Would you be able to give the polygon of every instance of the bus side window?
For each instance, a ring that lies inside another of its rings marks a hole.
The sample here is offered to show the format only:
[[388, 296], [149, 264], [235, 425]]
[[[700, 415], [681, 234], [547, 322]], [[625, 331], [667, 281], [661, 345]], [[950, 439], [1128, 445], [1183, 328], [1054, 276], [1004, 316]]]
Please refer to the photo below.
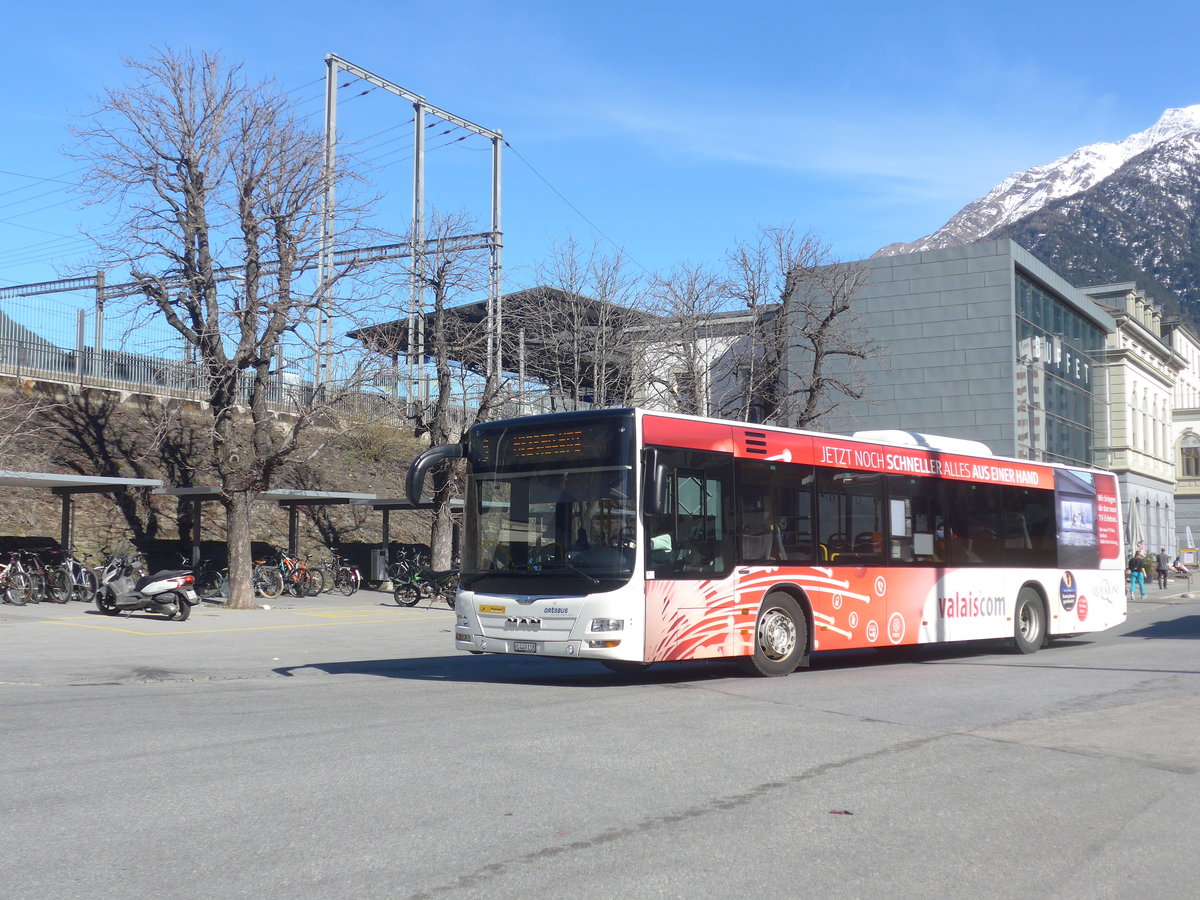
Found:
[[951, 549], [950, 556], [952, 562], [962, 565], [1004, 565], [1004, 546], [1001, 492], [1000, 485], [972, 483], [956, 483], [951, 485], [950, 509], [954, 510], [957, 518], [952, 524], [953, 533], [950, 538]]
[[887, 477], [889, 514], [887, 555], [891, 563], [921, 565], [942, 563], [947, 560], [945, 517], [945, 492], [943, 483], [936, 478], [897, 475]]
[[814, 468], [809, 465], [757, 460], [738, 460], [737, 469], [738, 548], [741, 561], [751, 563], [783, 562], [794, 563], [809, 563], [814, 559], [812, 492]]
[[1055, 532], [1054, 491], [1012, 486], [1005, 486], [1003, 490], [1004, 504], [1004, 544], [1005, 564], [1011, 566], [1018, 565], [1056, 567], [1058, 546]]
[[830, 565], [862, 565], [879, 564], [883, 559], [884, 530], [883, 476], [868, 472], [819, 469], [817, 473], [819, 541]]

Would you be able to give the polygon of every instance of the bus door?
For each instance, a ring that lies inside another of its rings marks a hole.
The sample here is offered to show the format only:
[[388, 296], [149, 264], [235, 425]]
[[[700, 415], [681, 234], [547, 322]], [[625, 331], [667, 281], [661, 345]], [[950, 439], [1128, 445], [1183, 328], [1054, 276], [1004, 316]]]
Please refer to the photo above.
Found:
[[691, 450], [666, 449], [658, 451], [658, 462], [665, 468], [666, 496], [662, 511], [645, 516], [647, 578], [658, 579], [707, 579], [722, 578], [732, 570], [734, 561], [732, 523], [732, 459], [729, 455]]

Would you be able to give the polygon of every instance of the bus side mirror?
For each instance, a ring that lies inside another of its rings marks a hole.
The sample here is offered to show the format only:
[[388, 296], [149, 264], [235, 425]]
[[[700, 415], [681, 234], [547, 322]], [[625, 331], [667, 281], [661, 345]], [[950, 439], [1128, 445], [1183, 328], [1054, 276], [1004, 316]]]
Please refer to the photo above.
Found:
[[645, 450], [644, 459], [644, 478], [643, 505], [645, 513], [649, 515], [659, 515], [665, 512], [667, 504], [668, 470], [666, 464], [660, 461], [658, 449], [653, 448]]
[[463, 444], [434, 446], [424, 451], [411, 463], [406, 476], [406, 493], [408, 501], [415, 506], [422, 504], [421, 495], [423, 491], [425, 477], [429, 470], [446, 460], [461, 458], [465, 455], [465, 448]]

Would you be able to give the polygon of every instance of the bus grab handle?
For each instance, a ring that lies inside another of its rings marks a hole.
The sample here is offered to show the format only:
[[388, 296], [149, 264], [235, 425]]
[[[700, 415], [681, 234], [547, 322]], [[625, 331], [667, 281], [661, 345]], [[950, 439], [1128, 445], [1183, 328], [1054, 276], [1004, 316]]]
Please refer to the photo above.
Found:
[[465, 454], [465, 446], [461, 444], [441, 445], [429, 448], [422, 453], [410, 464], [406, 477], [406, 495], [409, 502], [416, 506], [422, 504], [421, 495], [423, 490], [425, 477], [429, 470], [445, 460], [462, 458]]

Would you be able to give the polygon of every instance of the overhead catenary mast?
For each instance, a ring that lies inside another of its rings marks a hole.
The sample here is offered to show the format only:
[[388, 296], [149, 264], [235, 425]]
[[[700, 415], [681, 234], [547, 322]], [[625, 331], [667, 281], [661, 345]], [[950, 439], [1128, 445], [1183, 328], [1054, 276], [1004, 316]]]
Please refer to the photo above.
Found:
[[[499, 376], [503, 369], [500, 335], [502, 324], [501, 280], [502, 270], [501, 187], [501, 154], [504, 141], [501, 132], [483, 126], [431, 104], [423, 97], [333, 54], [326, 57], [326, 159], [331, 171], [336, 142], [336, 83], [338, 71], [343, 71], [411, 102], [414, 110], [414, 132], [412, 214], [409, 241], [413, 270], [410, 280], [410, 302], [407, 326], [411, 384], [413, 360], [420, 361], [423, 351], [424, 312], [421, 286], [416, 274], [425, 250], [425, 116], [431, 115], [488, 139], [492, 142], [491, 216], [490, 229], [484, 235], [490, 256], [487, 308], [487, 348], [486, 371], [489, 376]], [[333, 222], [329, 222], [322, 238], [330, 243], [322, 256], [332, 261]], [[334, 186], [331, 178], [327, 186], [327, 209], [331, 209]]]

